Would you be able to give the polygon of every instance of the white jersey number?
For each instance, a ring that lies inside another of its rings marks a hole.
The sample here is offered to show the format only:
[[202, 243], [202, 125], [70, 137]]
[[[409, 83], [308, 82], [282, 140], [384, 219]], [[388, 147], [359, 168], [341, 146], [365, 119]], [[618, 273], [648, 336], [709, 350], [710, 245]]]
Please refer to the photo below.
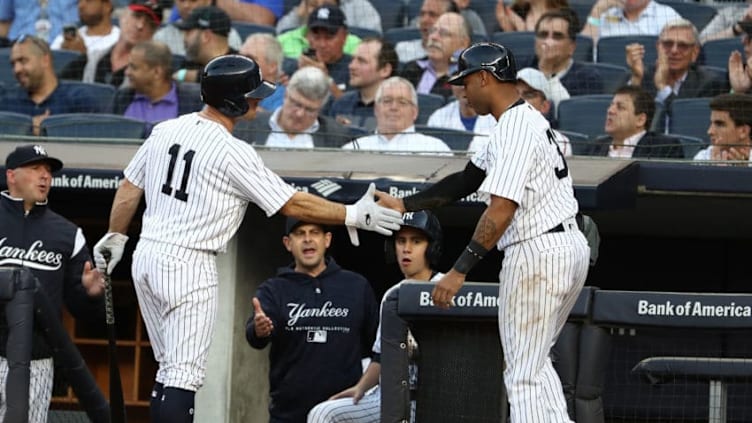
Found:
[[546, 132], [549, 143], [553, 144], [562, 160], [563, 166], [562, 168], [554, 167], [555, 173], [558, 179], [562, 179], [568, 176], [568, 166], [565, 158], [558, 146], [555, 135], [552, 129], [546, 130]]
[[[183, 160], [185, 163], [180, 184], [180, 188], [176, 191], [174, 191], [174, 197], [179, 200], [186, 202], [188, 198], [188, 194], [186, 191], [188, 180], [190, 173], [192, 161], [195, 154], [195, 150], [188, 150], [183, 156]], [[181, 145], [177, 144], [173, 144], [168, 151], [170, 157], [170, 161], [165, 184], [162, 187], [162, 193], [163, 193], [169, 196], [173, 195], [173, 189], [172, 185], [175, 167], [180, 151]]]

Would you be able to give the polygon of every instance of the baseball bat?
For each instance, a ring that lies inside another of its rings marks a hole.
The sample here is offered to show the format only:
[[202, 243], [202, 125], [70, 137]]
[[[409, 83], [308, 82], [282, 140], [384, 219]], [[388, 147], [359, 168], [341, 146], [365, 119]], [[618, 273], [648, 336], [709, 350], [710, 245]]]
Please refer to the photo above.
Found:
[[[106, 269], [104, 274], [105, 288], [105, 306], [107, 330], [108, 334], [109, 366], [109, 377], [110, 411], [111, 423], [126, 423], [126, 415], [118, 360], [117, 356], [116, 333], [111, 278], [109, 273]], [[105, 253], [105, 261], [109, 261], [109, 254]]]

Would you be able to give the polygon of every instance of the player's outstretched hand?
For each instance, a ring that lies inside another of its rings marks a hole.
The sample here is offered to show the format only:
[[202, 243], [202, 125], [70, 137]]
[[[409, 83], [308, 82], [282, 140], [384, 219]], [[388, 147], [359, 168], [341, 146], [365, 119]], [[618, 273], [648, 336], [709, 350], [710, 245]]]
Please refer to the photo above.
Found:
[[272, 320], [265, 314], [257, 297], [253, 297], [252, 301], [254, 309], [254, 325], [255, 333], [257, 337], [262, 338], [267, 337], [271, 335], [274, 328]]
[[344, 398], [353, 398], [353, 404], [357, 404], [363, 397], [366, 392], [362, 389], [361, 389], [359, 384], [357, 384], [340, 392], [331, 396], [328, 400], [334, 400]]
[[452, 300], [461, 287], [464, 283], [466, 276], [452, 269], [442, 277], [435, 287], [432, 293], [432, 299], [436, 307], [444, 309], [448, 309], [452, 304]]
[[104, 273], [111, 274], [115, 267], [122, 258], [126, 242], [129, 238], [126, 235], [115, 232], [107, 232], [97, 243], [94, 247], [94, 261], [99, 272]]
[[375, 194], [378, 205], [399, 211], [401, 213], [405, 213], [406, 211], [403, 200], [399, 198], [394, 197], [387, 193], [376, 189]]
[[359, 241], [356, 228], [373, 231], [386, 236], [392, 235], [392, 232], [399, 230], [402, 223], [402, 217], [401, 213], [395, 210], [377, 205], [374, 200], [375, 190], [375, 184], [371, 183], [363, 197], [354, 204], [346, 206], [346, 211], [345, 226], [346, 224], [352, 245], [359, 246]]
[[92, 266], [91, 262], [87, 261], [84, 266], [83, 273], [82, 272], [81, 282], [85, 289], [88, 295], [94, 297], [102, 295], [104, 291], [104, 279], [102, 273]]

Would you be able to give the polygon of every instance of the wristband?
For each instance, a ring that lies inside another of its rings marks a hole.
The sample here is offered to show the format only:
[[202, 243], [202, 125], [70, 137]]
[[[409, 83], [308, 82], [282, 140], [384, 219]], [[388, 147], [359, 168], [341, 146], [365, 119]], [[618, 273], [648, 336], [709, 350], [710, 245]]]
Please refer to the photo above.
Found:
[[187, 69], [181, 69], [177, 71], [175, 80], [176, 79], [179, 82], [183, 82], [187, 73]]
[[351, 205], [345, 205], [346, 216], [345, 219], [345, 225], [348, 226], [355, 226], [357, 222], [357, 210], [355, 205]]
[[593, 26], [598, 27], [600, 26], [601, 22], [601, 20], [592, 16], [588, 16], [587, 21], [587, 23]]
[[459, 273], [466, 274], [485, 256], [488, 250], [475, 240], [471, 240], [463, 252], [454, 264], [453, 269]]

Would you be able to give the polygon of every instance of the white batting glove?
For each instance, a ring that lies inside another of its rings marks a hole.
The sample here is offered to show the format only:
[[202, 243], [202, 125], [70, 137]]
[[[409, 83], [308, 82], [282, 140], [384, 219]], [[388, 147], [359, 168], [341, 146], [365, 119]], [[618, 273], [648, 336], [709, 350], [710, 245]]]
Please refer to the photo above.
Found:
[[107, 232], [97, 243], [94, 247], [94, 259], [97, 269], [102, 273], [111, 274], [115, 267], [121, 259], [123, 254], [125, 245], [129, 238], [128, 236], [115, 232]]
[[386, 236], [392, 235], [392, 231], [398, 231], [403, 223], [401, 213], [395, 210], [383, 207], [376, 204], [374, 200], [375, 188], [375, 184], [371, 183], [362, 198], [352, 205], [346, 205], [346, 213], [345, 224], [347, 228], [351, 243], [356, 246], [360, 245], [356, 228], [373, 231]]

